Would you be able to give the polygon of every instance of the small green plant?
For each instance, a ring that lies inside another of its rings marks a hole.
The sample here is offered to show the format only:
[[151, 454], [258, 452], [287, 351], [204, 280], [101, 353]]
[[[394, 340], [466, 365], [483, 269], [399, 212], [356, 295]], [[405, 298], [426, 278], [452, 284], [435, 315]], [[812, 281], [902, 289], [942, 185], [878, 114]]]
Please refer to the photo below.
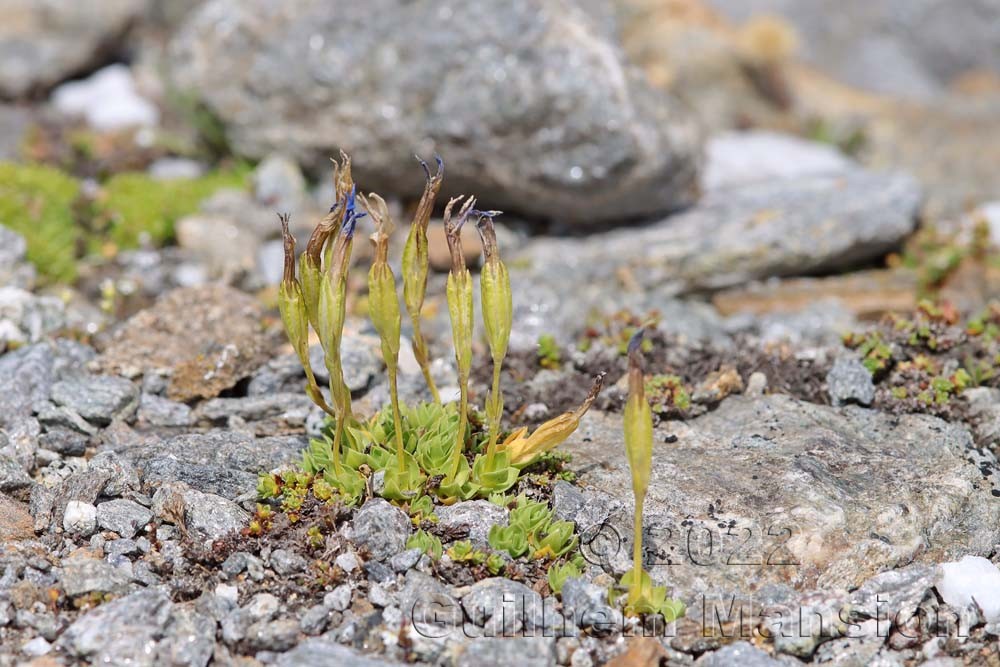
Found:
[[498, 551], [505, 551], [513, 558], [518, 558], [523, 555], [528, 551], [528, 541], [526, 532], [520, 527], [515, 525], [504, 526], [498, 525], [493, 525], [490, 529], [488, 537], [488, 541], [491, 547]]
[[474, 565], [482, 565], [487, 559], [487, 554], [473, 547], [469, 540], [455, 542], [446, 552], [453, 562], [460, 563], [466, 563]]
[[243, 166], [234, 169], [210, 172], [196, 179], [157, 180], [144, 173], [122, 173], [114, 175], [103, 184], [95, 204], [95, 227], [106, 230], [104, 238], [110, 239], [118, 248], [135, 248], [144, 237], [156, 245], [160, 245], [174, 238], [174, 223], [182, 217], [196, 212], [202, 200], [225, 187], [244, 187], [249, 169]]
[[439, 538], [421, 529], [413, 533], [407, 540], [406, 545], [406, 549], [419, 549], [429, 556], [434, 560], [439, 560], [443, 552], [443, 546]]
[[[356, 224], [365, 214], [355, 210], [356, 193], [349, 156], [342, 154], [340, 163], [334, 163], [335, 204], [315, 228], [298, 262], [287, 216], [281, 216], [285, 256], [284, 274], [279, 291], [279, 308], [288, 337], [306, 373], [306, 393], [329, 417], [322, 437], [313, 439], [303, 454], [303, 473], [323, 480], [322, 495], [355, 504], [373, 490], [372, 475], [380, 470], [384, 474], [379, 494], [398, 503], [411, 503], [413, 518], [419, 522], [433, 515], [433, 502], [426, 494], [436, 495], [444, 503], [503, 492], [517, 484], [523, 470], [571, 435], [601, 389], [603, 375], [598, 377], [588, 397], [579, 408], [548, 421], [529, 434], [524, 427], [500, 442], [503, 402], [499, 379], [513, 320], [508, 271], [501, 260], [492, 219], [498, 212], [473, 210], [474, 198], [453, 198], [445, 208], [444, 223], [452, 261], [446, 289], [461, 394], [458, 406], [435, 403], [412, 406], [400, 405], [396, 383], [401, 317], [395, 279], [387, 260], [392, 223], [385, 202], [376, 194], [357, 196], [374, 223], [374, 258], [369, 274], [368, 312], [380, 337], [390, 385], [390, 406], [363, 422], [352, 412], [350, 391], [345, 383], [341, 357], [341, 343], [346, 313], [347, 279]], [[472, 357], [473, 316], [472, 277], [465, 264], [460, 235], [461, 226], [475, 216], [487, 256], [481, 281], [484, 323], [494, 367], [492, 387], [486, 405], [486, 434], [475, 430], [469, 420], [468, 387]], [[444, 171], [439, 159], [438, 174], [433, 178], [423, 162], [428, 181], [403, 255], [404, 302], [417, 330], [426, 282], [426, 223]], [[329, 401], [318, 384], [308, 359], [309, 328], [317, 332], [329, 376]], [[556, 552], [563, 529], [557, 528], [543, 546]], [[415, 336], [414, 343], [418, 361], [426, 345]], [[274, 493], [268, 482], [262, 482], [264, 493]], [[436, 394], [425, 365], [424, 374]]]
[[669, 412], [673, 409], [679, 411], [687, 410], [691, 404], [689, 391], [685, 388], [683, 381], [679, 376], [666, 374], [657, 374], [645, 381], [645, 391], [650, 397], [650, 402], [658, 413]]
[[506, 570], [506, 562], [503, 557], [496, 553], [491, 553], [487, 558], [485, 563], [487, 570], [491, 576], [499, 576]]
[[575, 562], [571, 561], [560, 563], [554, 563], [548, 567], [547, 578], [550, 589], [557, 594], [561, 594], [563, 586], [568, 579], [581, 577], [582, 571]]
[[666, 598], [666, 587], [655, 587], [650, 576], [643, 568], [642, 527], [644, 502], [650, 479], [652, 459], [653, 429], [651, 408], [645, 396], [645, 386], [641, 353], [642, 329], [633, 336], [628, 349], [629, 364], [628, 381], [629, 393], [624, 412], [624, 437], [627, 456], [630, 466], [635, 507], [633, 541], [633, 568], [622, 577], [619, 584], [628, 590], [625, 612], [631, 615], [659, 613], [669, 622], [683, 614], [683, 603]]
[[436, 523], [438, 518], [434, 513], [434, 505], [430, 496], [422, 495], [411, 501], [409, 507], [409, 513], [414, 524], [419, 525], [424, 522]]
[[542, 368], [551, 369], [558, 369], [561, 364], [561, 351], [553, 335], [548, 334], [544, 334], [538, 337], [538, 348], [537, 353], [539, 364]]
[[0, 222], [24, 237], [27, 247], [27, 257], [45, 278], [70, 283], [77, 277], [77, 246], [82, 237], [82, 227], [75, 221], [74, 204], [80, 193], [78, 181], [58, 170], [47, 167], [0, 162]]

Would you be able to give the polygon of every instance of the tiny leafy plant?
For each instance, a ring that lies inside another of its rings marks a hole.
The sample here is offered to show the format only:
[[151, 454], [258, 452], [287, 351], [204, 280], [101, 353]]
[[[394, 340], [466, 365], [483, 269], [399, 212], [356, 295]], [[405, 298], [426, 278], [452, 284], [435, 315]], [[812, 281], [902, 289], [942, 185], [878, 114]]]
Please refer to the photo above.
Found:
[[412, 534], [408, 539], [406, 543], [406, 548], [411, 549], [415, 548], [419, 549], [429, 556], [434, 560], [439, 560], [443, 552], [443, 546], [441, 540], [435, 536], [421, 529]]
[[558, 369], [562, 361], [561, 352], [555, 338], [550, 334], [544, 334], [538, 337], [538, 346], [537, 353], [539, 365], [543, 368], [550, 369]]
[[[334, 167], [335, 201], [328, 214], [318, 223], [298, 261], [287, 215], [281, 217], [285, 256], [284, 273], [278, 293], [283, 326], [306, 374], [305, 392], [328, 416], [323, 436], [312, 440], [303, 455], [302, 473], [308, 483], [293, 487], [262, 479], [262, 497], [281, 497], [283, 503], [302, 505], [302, 488], [321, 491], [328, 500], [355, 504], [373, 493], [410, 508], [411, 518], [418, 524], [433, 517], [434, 497], [443, 503], [504, 493], [520, 482], [522, 471], [571, 436], [600, 391], [604, 376], [598, 376], [588, 397], [578, 409], [557, 416], [530, 433], [524, 427], [506, 435], [502, 432], [503, 398], [500, 379], [512, 326], [513, 308], [509, 274], [501, 256], [492, 219], [501, 212], [476, 210], [474, 197], [450, 199], [444, 210], [444, 226], [451, 259], [446, 292], [460, 392], [459, 403], [442, 404], [429, 370], [427, 347], [419, 325], [428, 272], [427, 225], [444, 172], [440, 157], [436, 175], [421, 160], [427, 179], [407, 240], [402, 263], [403, 303], [414, 327], [413, 349], [434, 401], [412, 406], [401, 404], [396, 387], [402, 311], [393, 272], [387, 259], [393, 223], [386, 202], [376, 193], [359, 194], [352, 176], [350, 158], [344, 153]], [[372, 221], [374, 254], [368, 277], [368, 313], [379, 336], [389, 381], [390, 406], [366, 420], [352, 411], [350, 391], [345, 383], [341, 352], [354, 233], [359, 221], [366, 216]], [[473, 219], [483, 242], [485, 260], [480, 279], [482, 316], [493, 367], [492, 384], [485, 402], [485, 429], [470, 421], [469, 380], [472, 366], [474, 319], [473, 281], [462, 249], [461, 228]], [[556, 522], [544, 534], [528, 534], [530, 548], [557, 555], [565, 551], [567, 529]], [[309, 362], [310, 328], [318, 337], [330, 380], [328, 388], [320, 388]]]
[[682, 602], [668, 598], [665, 587], [654, 586], [652, 578], [643, 568], [642, 526], [644, 501], [648, 490], [652, 460], [653, 428], [651, 407], [645, 395], [645, 384], [641, 351], [642, 330], [638, 330], [629, 343], [628, 356], [629, 361], [628, 382], [629, 393], [624, 412], [624, 436], [626, 452], [632, 476], [632, 483], [635, 505], [633, 543], [633, 567], [621, 578], [619, 585], [628, 591], [624, 610], [628, 615], [660, 614], [669, 622], [683, 615], [684, 607]]

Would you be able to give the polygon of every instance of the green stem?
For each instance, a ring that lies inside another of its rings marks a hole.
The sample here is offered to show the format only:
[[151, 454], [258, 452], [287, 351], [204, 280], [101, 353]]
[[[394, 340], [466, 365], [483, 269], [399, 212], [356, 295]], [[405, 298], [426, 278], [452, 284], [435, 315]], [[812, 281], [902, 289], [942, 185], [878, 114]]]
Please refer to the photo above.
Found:
[[498, 361], [494, 358], [492, 387], [489, 402], [489, 442], [487, 452], [487, 469], [492, 471], [494, 458], [497, 442], [499, 435], [499, 430], [503, 407], [502, 398], [500, 394], [500, 378], [502, 367], [502, 360]]
[[441, 405], [441, 400], [440, 395], [433, 378], [430, 370], [427, 347], [422, 334], [419, 323], [419, 314], [416, 318], [411, 311], [411, 318], [413, 325], [413, 341], [412, 348], [433, 399], [436, 404]]
[[467, 387], [468, 383], [468, 375], [459, 378], [460, 388], [460, 396], [459, 423], [453, 455], [453, 459], [451, 473], [449, 480], [454, 481], [457, 476], [464, 449], [464, 436], [467, 425], [468, 391]]
[[633, 602], [638, 599], [641, 594], [641, 584], [643, 571], [642, 554], [642, 524], [643, 508], [644, 498], [637, 496], [636, 503], [634, 521], [633, 552], [633, 570], [632, 589], [630, 593]]
[[395, 435], [398, 465], [398, 471], [401, 475], [405, 471], [404, 452], [404, 447], [402, 435], [402, 431], [401, 416], [399, 406], [397, 386], [397, 369], [394, 363], [388, 366], [388, 370], [390, 395], [393, 413]]

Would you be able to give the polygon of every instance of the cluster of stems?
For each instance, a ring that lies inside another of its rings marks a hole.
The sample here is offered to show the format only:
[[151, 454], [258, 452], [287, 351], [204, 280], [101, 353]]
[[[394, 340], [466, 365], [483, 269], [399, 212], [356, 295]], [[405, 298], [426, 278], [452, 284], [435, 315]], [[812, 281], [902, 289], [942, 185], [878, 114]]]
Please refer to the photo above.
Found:
[[[295, 270], [295, 241], [288, 229], [288, 215], [281, 216], [285, 251], [283, 280], [279, 290], [279, 306], [286, 332], [307, 374], [307, 392], [312, 400], [337, 421], [332, 455], [335, 474], [341, 475], [340, 451], [344, 428], [352, 420], [351, 395], [344, 379], [340, 350], [346, 311], [347, 276], [350, 266], [354, 232], [357, 223], [365, 214], [356, 210], [356, 188], [352, 178], [350, 157], [342, 153], [340, 163], [334, 162], [335, 204], [315, 228], [299, 261], [299, 276]], [[308, 354], [309, 336], [308, 326], [312, 326], [324, 351], [324, 361], [328, 371], [332, 407], [325, 400], [312, 372]]]
[[[288, 216], [281, 216], [285, 245], [285, 264], [279, 299], [283, 322], [306, 373], [308, 396], [337, 421], [330, 454], [334, 482], [357, 489], [358, 474], [354, 467], [341, 462], [344, 433], [355, 425], [341, 361], [341, 346], [346, 310], [347, 282], [356, 223], [369, 214], [375, 229], [371, 239], [375, 250], [368, 277], [370, 317], [381, 340], [381, 349], [388, 373], [394, 435], [395, 465], [386, 469], [386, 486], [403, 499], [419, 492], [418, 487], [429, 475], [406, 448], [397, 384], [401, 329], [401, 307], [388, 255], [393, 225], [386, 202], [378, 194], [356, 195], [349, 158], [343, 154], [340, 163], [334, 162], [335, 204], [315, 228], [296, 269], [295, 241], [288, 230]], [[503, 402], [500, 381], [512, 327], [513, 308], [509, 273], [500, 256], [493, 219], [500, 211], [476, 211], [474, 197], [453, 197], [444, 209], [444, 227], [451, 259], [446, 291], [460, 390], [457, 427], [451, 449], [440, 451], [442, 481], [437, 491], [445, 500], [507, 490], [517, 481], [520, 470], [572, 434], [599, 391], [603, 377], [599, 377], [586, 401], [576, 410], [551, 419], [530, 434], [522, 427], [500, 443]], [[477, 456], [471, 469], [465, 452], [474, 330], [473, 278], [466, 264], [461, 235], [462, 226], [473, 218], [483, 241], [485, 259], [480, 280], [483, 319], [493, 366], [492, 384], [486, 403], [488, 442], [485, 453]], [[441, 400], [430, 371], [429, 352], [420, 327], [429, 270], [427, 227], [443, 177], [443, 163], [438, 157], [436, 174], [421, 160], [427, 180], [411, 225], [402, 258], [403, 301], [413, 325], [413, 350], [435, 403]], [[330, 380], [330, 401], [325, 399], [308, 362], [309, 327], [315, 331], [323, 349]], [[356, 202], [368, 212], [360, 214]]]

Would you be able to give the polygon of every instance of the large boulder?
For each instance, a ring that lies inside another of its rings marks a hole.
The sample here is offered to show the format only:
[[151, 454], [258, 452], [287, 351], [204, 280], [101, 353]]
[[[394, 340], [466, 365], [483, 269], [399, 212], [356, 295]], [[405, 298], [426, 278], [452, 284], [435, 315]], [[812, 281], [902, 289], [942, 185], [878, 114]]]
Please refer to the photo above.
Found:
[[[651, 481], [645, 507], [647, 565], [656, 579], [674, 584], [677, 594], [692, 604], [702, 595], [752, 597], [780, 585], [800, 591], [853, 589], [876, 574], [915, 562], [932, 564], [967, 554], [991, 554], [1000, 535], [1000, 505], [991, 494], [997, 478], [996, 458], [974, 461], [973, 441], [967, 429], [926, 415], [892, 415], [857, 407], [837, 408], [807, 403], [782, 394], [754, 398], [729, 396], [716, 411], [686, 422], [665, 422], [655, 429]], [[565, 446], [586, 489], [574, 492], [568, 485], [556, 489], [555, 509], [560, 518], [575, 520], [584, 534], [583, 553], [593, 563], [607, 562], [615, 571], [630, 567], [632, 515], [631, 480], [623, 443], [621, 414], [590, 412]]]
[[0, 15], [4, 19], [0, 24], [0, 98], [17, 98], [44, 91], [59, 82], [77, 74], [98, 63], [119, 48], [121, 37], [146, 9], [149, 0], [103, 0], [97, 3], [60, 2], [52, 0], [0, 0]]
[[696, 197], [700, 136], [693, 119], [673, 100], [653, 91], [625, 62], [606, 28], [573, 0], [533, 0], [514, 3], [456, 3], [445, 7], [434, 1], [375, 0], [367, 3], [324, 0], [297, 0], [277, 4], [264, 0], [213, 0], [196, 13], [172, 44], [173, 78], [182, 87], [195, 91], [226, 124], [228, 138], [238, 152], [259, 158], [277, 149], [310, 166], [328, 168], [328, 157], [341, 147], [354, 154], [356, 175], [364, 187], [401, 195], [417, 194], [424, 178], [411, 155], [439, 153], [447, 162], [449, 191], [477, 194], [485, 206], [504, 208], [527, 215], [584, 225], [647, 216], [687, 205]]

